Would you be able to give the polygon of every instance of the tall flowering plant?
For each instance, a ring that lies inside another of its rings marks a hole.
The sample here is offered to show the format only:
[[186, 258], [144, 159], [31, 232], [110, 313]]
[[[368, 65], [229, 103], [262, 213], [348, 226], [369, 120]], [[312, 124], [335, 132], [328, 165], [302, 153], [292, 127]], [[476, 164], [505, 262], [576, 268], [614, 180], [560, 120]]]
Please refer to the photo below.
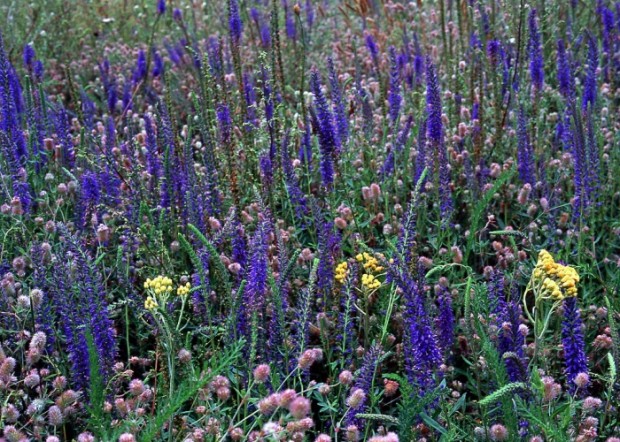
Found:
[[170, 295], [174, 292], [172, 279], [168, 277], [160, 275], [152, 279], [147, 279], [144, 283], [144, 287], [146, 294], [144, 305], [145, 310], [150, 314], [156, 326], [158, 334], [161, 336], [160, 344], [163, 348], [168, 359], [167, 362], [169, 374], [169, 384], [170, 394], [173, 394], [175, 387], [175, 360], [173, 359], [177, 349], [177, 337], [187, 324], [188, 320], [183, 324], [183, 320], [187, 298], [191, 290], [191, 282], [180, 283], [176, 289], [176, 294], [181, 300], [181, 307], [179, 312], [177, 321], [175, 323], [171, 307], [175, 306], [171, 299]]
[[[540, 250], [537, 263], [532, 273], [523, 301], [524, 311], [530, 322], [534, 327], [535, 348], [532, 363], [535, 363], [538, 354], [538, 350], [542, 345], [546, 333], [549, 328], [553, 313], [561, 306], [563, 307], [562, 343], [564, 348], [567, 379], [573, 392], [578, 374], [584, 374], [587, 378], [587, 363], [585, 353], [580, 313], [576, 306], [577, 288], [580, 278], [576, 270], [572, 267], [556, 262], [550, 253], [545, 250]], [[534, 306], [530, 309], [527, 295], [530, 291], [534, 297]]]

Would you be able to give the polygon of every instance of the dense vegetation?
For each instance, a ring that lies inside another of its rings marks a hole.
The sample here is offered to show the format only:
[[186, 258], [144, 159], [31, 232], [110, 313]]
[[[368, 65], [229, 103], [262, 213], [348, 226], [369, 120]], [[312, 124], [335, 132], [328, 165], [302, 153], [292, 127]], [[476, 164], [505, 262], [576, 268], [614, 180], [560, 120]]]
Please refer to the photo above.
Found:
[[620, 359], [620, 4], [604, 0], [438, 0], [434, 1], [330, 0], [125, 1], [7, 0], [0, 7], [2, 22], [0, 49], [0, 423], [1, 441], [424, 441], [620, 441], [618, 366]]

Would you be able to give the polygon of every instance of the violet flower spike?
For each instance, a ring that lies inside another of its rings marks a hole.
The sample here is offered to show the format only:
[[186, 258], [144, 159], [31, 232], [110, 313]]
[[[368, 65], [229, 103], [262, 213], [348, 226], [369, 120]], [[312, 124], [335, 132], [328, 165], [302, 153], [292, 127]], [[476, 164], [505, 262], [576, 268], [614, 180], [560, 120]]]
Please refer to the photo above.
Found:
[[310, 78], [310, 83], [311, 89], [314, 95], [314, 100], [316, 111], [313, 115], [313, 124], [317, 129], [319, 136], [319, 144], [321, 156], [320, 167], [323, 184], [326, 188], [330, 188], [334, 180], [334, 160], [339, 148], [339, 140], [334, 125], [333, 117], [322, 89], [320, 77], [316, 70], [312, 70]]
[[582, 99], [582, 110], [585, 111], [590, 107], [594, 107], [597, 99], [597, 70], [599, 62], [598, 53], [597, 42], [591, 35], [588, 41], [587, 67]]
[[575, 379], [579, 373], [588, 373], [587, 358], [585, 352], [585, 345], [583, 331], [584, 327], [577, 304], [577, 297], [569, 297], [564, 300], [564, 319], [562, 323], [562, 341], [564, 353], [567, 381], [571, 393], [576, 391]]
[[241, 40], [243, 29], [243, 23], [241, 19], [239, 7], [237, 0], [228, 0], [229, 24], [229, 31], [231, 38], [233, 44], [238, 46]]
[[396, 51], [394, 47], [390, 46], [389, 50], [390, 70], [389, 84], [388, 103], [388, 113], [394, 128], [398, 123], [398, 119], [402, 103], [402, 102], [399, 67], [397, 63]]
[[166, 0], [158, 0], [157, 3], [157, 12], [159, 16], [163, 15], [166, 11]]
[[530, 61], [530, 73], [533, 86], [539, 91], [541, 91], [544, 83], [544, 63], [541, 46], [541, 40], [537, 22], [537, 14], [536, 9], [532, 9], [528, 17], [529, 30], [528, 49]]

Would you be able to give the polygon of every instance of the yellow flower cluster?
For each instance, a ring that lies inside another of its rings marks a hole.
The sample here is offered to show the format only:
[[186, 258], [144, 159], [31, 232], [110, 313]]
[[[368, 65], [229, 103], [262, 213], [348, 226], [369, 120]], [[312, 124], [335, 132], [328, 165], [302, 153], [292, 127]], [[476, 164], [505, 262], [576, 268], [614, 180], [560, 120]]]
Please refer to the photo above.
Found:
[[163, 293], [167, 293], [172, 291], [172, 281], [170, 278], [163, 276], [158, 276], [153, 279], [147, 279], [144, 284], [144, 289], [151, 289], [158, 295]]
[[146, 310], [153, 310], [157, 308], [158, 307], [158, 303], [157, 302], [153, 297], [149, 296], [148, 296], [145, 301], [145, 303], [144, 305]]
[[347, 261], [343, 261], [336, 266], [335, 273], [335, 278], [338, 283], [342, 284], [345, 280], [348, 274], [348, 265]]
[[[370, 254], [366, 252], [356, 255], [356, 261], [363, 264], [363, 268], [367, 271], [377, 273], [382, 271], [383, 267], [379, 265], [379, 260]], [[381, 257], [383, 255], [378, 255]]]
[[191, 285], [190, 282], [186, 282], [184, 286], [179, 286], [177, 289], [177, 295], [180, 296], [185, 296], [189, 293], [191, 289]]
[[381, 285], [381, 283], [374, 275], [370, 274], [363, 274], [362, 277], [362, 285], [367, 288], [371, 290], [378, 289]]
[[357, 262], [359, 262], [367, 273], [362, 275], [362, 286], [371, 290], [377, 289], [381, 286], [381, 282], [372, 273], [379, 273], [385, 269], [381, 266], [378, 258], [383, 258], [383, 254], [377, 254], [377, 257], [367, 252], [359, 253], [355, 258]]
[[556, 263], [550, 253], [545, 250], [541, 250], [538, 257], [538, 261], [533, 272], [533, 280], [535, 284], [541, 288], [541, 295], [544, 297], [549, 297], [555, 300], [560, 300], [566, 297], [573, 297], [577, 296], [577, 284], [579, 281], [579, 276], [577, 272], [574, 268]]

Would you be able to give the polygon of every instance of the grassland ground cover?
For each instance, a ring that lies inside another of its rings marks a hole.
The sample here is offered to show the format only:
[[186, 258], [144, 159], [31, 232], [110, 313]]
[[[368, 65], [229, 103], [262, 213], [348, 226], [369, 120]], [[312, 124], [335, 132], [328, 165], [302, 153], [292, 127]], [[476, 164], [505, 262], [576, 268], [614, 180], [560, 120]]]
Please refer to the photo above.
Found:
[[564, 0], [447, 0], [402, 2], [375, 0], [155, 0], [149, 1], [3, 0], [0, 9], [0, 441], [203, 442], [246, 441], [384, 442], [439, 441], [620, 441], [620, 295], [620, 2]]

